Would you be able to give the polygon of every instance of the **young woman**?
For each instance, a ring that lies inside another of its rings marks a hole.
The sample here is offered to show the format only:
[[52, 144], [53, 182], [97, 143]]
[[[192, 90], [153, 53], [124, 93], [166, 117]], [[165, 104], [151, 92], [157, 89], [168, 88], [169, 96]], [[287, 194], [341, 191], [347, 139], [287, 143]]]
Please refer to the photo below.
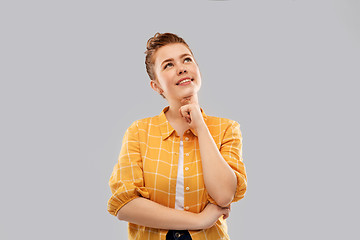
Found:
[[230, 212], [230, 204], [243, 198], [246, 192], [247, 180], [245, 169], [242, 158], [242, 138], [239, 124], [234, 120], [206, 115], [199, 105], [197, 94], [201, 86], [201, 74], [192, 52], [186, 42], [175, 34], [167, 33], [162, 34], [158, 33], [148, 40], [145, 63], [147, 72], [151, 80], [150, 84], [152, 88], [166, 99], [168, 104], [159, 115], [135, 121], [131, 125], [125, 133], [118, 161], [113, 170], [109, 183], [111, 190], [113, 194], [108, 203], [108, 211], [119, 219], [129, 222], [129, 239], [228, 239], [226, 220]]

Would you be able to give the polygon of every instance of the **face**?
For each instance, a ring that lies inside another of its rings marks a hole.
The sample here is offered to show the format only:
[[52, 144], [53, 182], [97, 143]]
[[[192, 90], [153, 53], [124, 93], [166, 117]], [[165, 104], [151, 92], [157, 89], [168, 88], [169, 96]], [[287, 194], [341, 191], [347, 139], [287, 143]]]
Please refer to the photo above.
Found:
[[166, 45], [158, 49], [153, 56], [154, 62], [154, 69], [156, 81], [151, 81], [152, 88], [165, 96], [168, 101], [179, 101], [184, 98], [196, 95], [201, 86], [201, 75], [197, 64], [189, 49], [183, 43], [175, 43]]

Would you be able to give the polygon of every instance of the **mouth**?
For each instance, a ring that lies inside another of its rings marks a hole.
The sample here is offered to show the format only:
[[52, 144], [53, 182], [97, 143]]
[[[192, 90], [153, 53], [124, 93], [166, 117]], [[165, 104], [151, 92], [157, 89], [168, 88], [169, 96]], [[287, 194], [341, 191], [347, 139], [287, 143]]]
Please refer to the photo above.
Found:
[[180, 85], [185, 83], [193, 81], [195, 79], [189, 78], [182, 78], [184, 79], [180, 79], [176, 84], [176, 85]]

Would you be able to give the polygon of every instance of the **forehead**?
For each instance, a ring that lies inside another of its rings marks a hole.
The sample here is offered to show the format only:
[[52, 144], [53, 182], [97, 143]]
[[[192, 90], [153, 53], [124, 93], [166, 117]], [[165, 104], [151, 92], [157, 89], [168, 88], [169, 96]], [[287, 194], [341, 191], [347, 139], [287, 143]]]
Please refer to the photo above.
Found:
[[180, 43], [173, 43], [161, 47], [158, 49], [154, 55], [154, 61], [155, 65], [161, 64], [163, 61], [171, 58], [175, 59], [184, 54], [187, 54], [192, 55], [189, 49], [184, 44]]

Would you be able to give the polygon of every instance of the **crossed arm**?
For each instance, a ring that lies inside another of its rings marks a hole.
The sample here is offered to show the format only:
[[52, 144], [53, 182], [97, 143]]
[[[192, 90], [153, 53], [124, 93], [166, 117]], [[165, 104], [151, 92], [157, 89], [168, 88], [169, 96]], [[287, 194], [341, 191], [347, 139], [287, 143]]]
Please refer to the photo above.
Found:
[[118, 219], [144, 226], [161, 229], [194, 230], [210, 228], [223, 214], [226, 219], [230, 211], [230, 206], [235, 194], [237, 183], [237, 179], [232, 169], [222, 156], [217, 147], [208, 129], [197, 129], [200, 148], [205, 186], [210, 196], [216, 202], [210, 201], [215, 204], [209, 203], [201, 213], [195, 213], [169, 208], [150, 200], [140, 196], [128, 202], [118, 210], [116, 215]]
[[117, 215], [118, 219], [144, 226], [160, 229], [192, 230], [206, 229], [211, 227], [218, 220], [220, 216], [224, 215], [224, 219], [228, 217], [230, 209], [228, 208], [222, 208], [216, 205], [209, 203], [201, 213], [195, 213], [169, 208], [148, 199], [141, 197], [139, 197], [132, 200], [126, 204], [118, 211]]

